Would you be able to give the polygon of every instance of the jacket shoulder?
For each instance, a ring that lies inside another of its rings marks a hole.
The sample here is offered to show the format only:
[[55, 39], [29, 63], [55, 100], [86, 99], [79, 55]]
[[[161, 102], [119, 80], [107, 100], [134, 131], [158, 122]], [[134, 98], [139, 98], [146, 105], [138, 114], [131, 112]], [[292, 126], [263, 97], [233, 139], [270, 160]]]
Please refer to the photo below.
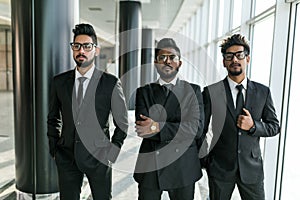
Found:
[[193, 83], [186, 82], [187, 85], [190, 85], [195, 91], [198, 87], [201, 91], [201, 86], [197, 84]]
[[70, 71], [66, 71], [58, 74], [53, 77], [52, 80], [53, 84], [58, 85], [59, 88], [60, 86], [65, 84], [66, 81], [70, 80], [74, 80], [75, 78], [75, 70], [68, 70]]
[[151, 88], [159, 86], [159, 84], [154, 82], [152, 83], [148, 83], [138, 88], [140, 90], [147, 90]]
[[249, 79], [248, 84], [248, 88], [254, 91], [256, 91], [256, 93], [268, 96], [270, 93], [270, 88], [267, 86], [263, 84], [253, 81], [250, 81]]
[[62, 79], [66, 77], [68, 77], [76, 73], [75, 72], [74, 70], [67, 70], [69, 71], [62, 72], [58, 74], [57, 73], [54, 77], [54, 79]]
[[103, 74], [101, 75], [107, 79], [114, 81], [117, 81], [118, 79], [115, 75], [105, 72], [106, 71], [98, 70], [101, 71], [99, 72]]
[[224, 86], [224, 80], [219, 81], [217, 82], [204, 87], [205, 88], [218, 88], [222, 86]]
[[269, 89], [269, 87], [261, 83], [259, 83], [255, 81], [250, 81], [250, 79], [248, 83], [251, 87], [251, 84], [255, 87], [260, 89], [267, 90]]

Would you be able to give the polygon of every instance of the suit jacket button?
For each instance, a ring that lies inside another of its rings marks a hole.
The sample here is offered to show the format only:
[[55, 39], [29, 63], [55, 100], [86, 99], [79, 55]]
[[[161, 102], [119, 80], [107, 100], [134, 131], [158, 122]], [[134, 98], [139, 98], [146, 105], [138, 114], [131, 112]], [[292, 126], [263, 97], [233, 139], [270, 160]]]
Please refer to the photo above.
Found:
[[238, 132], [239, 137], [241, 134], [241, 132]]
[[156, 155], [159, 155], [161, 153], [158, 151], [156, 151]]
[[179, 152], [179, 149], [177, 148], [176, 147], [175, 152]]
[[241, 152], [241, 150], [238, 150], [239, 155]]
[[78, 121], [77, 124], [78, 125], [80, 125], [82, 123]]

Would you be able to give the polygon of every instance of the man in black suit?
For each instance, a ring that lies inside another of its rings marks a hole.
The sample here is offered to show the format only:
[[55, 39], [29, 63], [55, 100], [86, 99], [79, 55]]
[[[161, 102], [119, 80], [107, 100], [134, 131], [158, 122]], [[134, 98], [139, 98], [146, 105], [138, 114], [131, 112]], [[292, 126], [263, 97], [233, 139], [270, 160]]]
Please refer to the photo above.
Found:
[[[92, 26], [88, 24], [77, 24], [73, 30], [74, 36], [71, 46], [73, 53], [73, 57], [76, 64], [75, 69], [65, 72], [54, 77], [51, 87], [48, 118], [48, 132], [50, 155], [55, 159], [58, 171], [60, 194], [60, 199], [65, 200], [79, 200], [84, 173], [87, 176], [90, 186], [92, 194], [94, 200], [106, 200], [111, 199], [111, 180], [112, 176], [111, 167], [111, 163], [115, 161], [126, 136], [128, 126], [127, 115], [127, 111], [125, 100], [120, 82], [116, 77], [99, 70], [95, 66], [94, 61], [96, 56], [100, 54], [100, 49], [97, 45], [97, 39], [96, 34]], [[109, 131], [109, 116], [111, 112], [115, 126], [114, 133], [111, 138]]]
[[155, 65], [160, 77], [157, 82], [148, 84], [137, 89], [136, 98], [136, 131], [139, 137], [143, 138], [140, 148], [135, 170], [134, 179], [138, 182], [139, 192], [139, 200], [159, 200], [163, 191], [167, 191], [171, 200], [190, 200], [194, 199], [195, 182], [200, 179], [202, 175], [201, 168], [198, 156], [198, 150], [197, 141], [201, 136], [203, 128], [204, 119], [203, 104], [200, 86], [179, 79], [177, 73], [182, 64], [180, 51], [173, 39], [169, 38], [164, 38], [158, 42], [155, 52]]
[[[205, 159], [209, 182], [209, 192], [211, 200], [223, 200], [230, 199], [235, 186], [237, 184], [241, 198], [247, 200], [261, 200], [265, 199], [264, 188], [264, 181], [263, 162], [260, 147], [260, 137], [269, 137], [277, 135], [280, 130], [278, 121], [269, 88], [256, 82], [249, 80], [246, 76], [246, 68], [250, 61], [250, 48], [247, 40], [241, 34], [236, 34], [224, 40], [221, 46], [221, 51], [223, 55], [223, 63], [228, 72], [228, 76], [223, 80], [204, 88], [203, 97], [205, 112], [204, 134], [212, 129], [212, 135], [209, 155]], [[202, 147], [207, 147], [205, 141]]]

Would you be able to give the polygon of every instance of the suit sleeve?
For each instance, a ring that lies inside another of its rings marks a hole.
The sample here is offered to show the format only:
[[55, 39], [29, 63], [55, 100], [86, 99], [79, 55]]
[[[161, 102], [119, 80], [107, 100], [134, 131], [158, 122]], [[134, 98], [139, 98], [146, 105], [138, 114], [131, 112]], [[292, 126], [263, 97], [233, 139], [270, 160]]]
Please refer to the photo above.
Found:
[[204, 121], [204, 126], [203, 131], [204, 135], [208, 132], [208, 128], [210, 123], [211, 113], [211, 102], [209, 92], [207, 87], [204, 87], [204, 89], [202, 93], [204, 106], [204, 116], [205, 114]]
[[[150, 87], [151, 86], [147, 85], [146, 86], [138, 88], [136, 91], [135, 108], [135, 117], [136, 121], [140, 120], [144, 120], [140, 118], [140, 116], [141, 114], [145, 116], [150, 116], [149, 109], [149, 102], [148, 98], [146, 101], [145, 97], [146, 98], [144, 94], [149, 92], [150, 91]], [[145, 139], [143, 140], [149, 140], [160, 141], [160, 133], [158, 133], [153, 136]]]
[[56, 83], [54, 78], [52, 81], [50, 92], [49, 105], [49, 110], [47, 120], [47, 134], [49, 142], [49, 150], [52, 157], [56, 156], [55, 155], [57, 140], [58, 142], [61, 128], [61, 123], [60, 106], [60, 102], [57, 96]]
[[109, 153], [110, 161], [114, 162], [116, 159], [119, 153], [121, 147], [127, 135], [128, 125], [128, 115], [126, 103], [121, 84], [122, 83], [118, 80], [113, 90], [111, 102], [111, 107], [113, 119], [113, 124], [114, 122], [115, 128], [114, 133], [111, 140], [113, 145], [112, 145]]
[[[203, 105], [203, 101], [200, 86], [193, 85], [195, 87], [187, 87], [186, 94], [187, 95], [183, 98], [183, 102], [178, 102], [180, 103], [179, 110], [180, 116], [177, 116], [175, 109], [169, 111], [166, 121], [160, 121], [154, 118], [153, 120], [158, 122], [160, 127], [160, 132], [151, 137], [144, 139], [147, 140], [152, 140], [160, 142], [165, 141], [170, 141], [174, 139], [177, 141], [184, 141], [189, 142], [200, 138], [203, 132], [204, 116]], [[149, 98], [152, 96], [148, 94], [152, 88], [146, 86], [137, 89], [136, 95], [135, 114], [136, 120], [141, 120], [139, 115], [142, 114], [146, 116], [150, 116], [149, 109], [151, 100], [145, 97]]]
[[278, 121], [275, 109], [269, 88], [268, 87], [266, 98], [261, 117], [261, 120], [258, 120], [254, 119], [254, 121], [256, 128], [255, 132], [251, 135], [253, 136], [264, 137], [269, 137], [277, 135], [280, 131], [279, 121]]
[[199, 154], [201, 166], [203, 168], [207, 168], [208, 164], [208, 147], [209, 145], [207, 139], [206, 141], [206, 136], [208, 132], [210, 123], [212, 110], [211, 107], [211, 101], [209, 91], [207, 87], [204, 87], [204, 89], [202, 93], [203, 98], [204, 110], [204, 124], [203, 133], [201, 137], [197, 142], [199, 149]]

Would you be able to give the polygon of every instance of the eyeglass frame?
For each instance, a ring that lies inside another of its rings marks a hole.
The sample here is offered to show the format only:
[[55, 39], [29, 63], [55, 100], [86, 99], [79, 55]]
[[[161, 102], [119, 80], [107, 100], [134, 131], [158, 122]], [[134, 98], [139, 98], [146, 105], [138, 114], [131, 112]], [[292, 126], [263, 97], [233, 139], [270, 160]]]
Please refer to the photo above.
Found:
[[[232, 52], [224, 53], [223, 56], [224, 60], [227, 61], [232, 61], [235, 56], [238, 60], [242, 60], [245, 59], [248, 55], [248, 54], [245, 50], [243, 51]], [[228, 55], [232, 55], [231, 59], [226, 59], [225, 56]], [[243, 54], [243, 56], [241, 57], [237, 56], [237, 54]]]
[[[178, 55], [172, 54], [167, 55], [169, 54], [160, 54], [162, 55], [158, 55], [156, 58], [156, 61], [159, 62], [163, 63], [167, 61], [168, 59], [173, 62], [177, 62], [180, 61], [180, 57]], [[163, 60], [159, 59], [160, 56], [164, 56], [165, 58]], [[169, 57], [171, 56], [174, 56], [174, 58]], [[178, 60], [173, 60], [176, 59]]]
[[[93, 43], [88, 43], [90, 42], [85, 43], [71, 42], [70, 44], [71, 48], [73, 51], [78, 51], [82, 48], [84, 49], [82, 50], [89, 52], [93, 50], [93, 47], [97, 47], [97, 45]], [[86, 45], [92, 45], [92, 46], [91, 50], [87, 50], [85, 46]], [[78, 44], [79, 45], [79, 49], [75, 49], [75, 50], [73, 48], [75, 44]]]

